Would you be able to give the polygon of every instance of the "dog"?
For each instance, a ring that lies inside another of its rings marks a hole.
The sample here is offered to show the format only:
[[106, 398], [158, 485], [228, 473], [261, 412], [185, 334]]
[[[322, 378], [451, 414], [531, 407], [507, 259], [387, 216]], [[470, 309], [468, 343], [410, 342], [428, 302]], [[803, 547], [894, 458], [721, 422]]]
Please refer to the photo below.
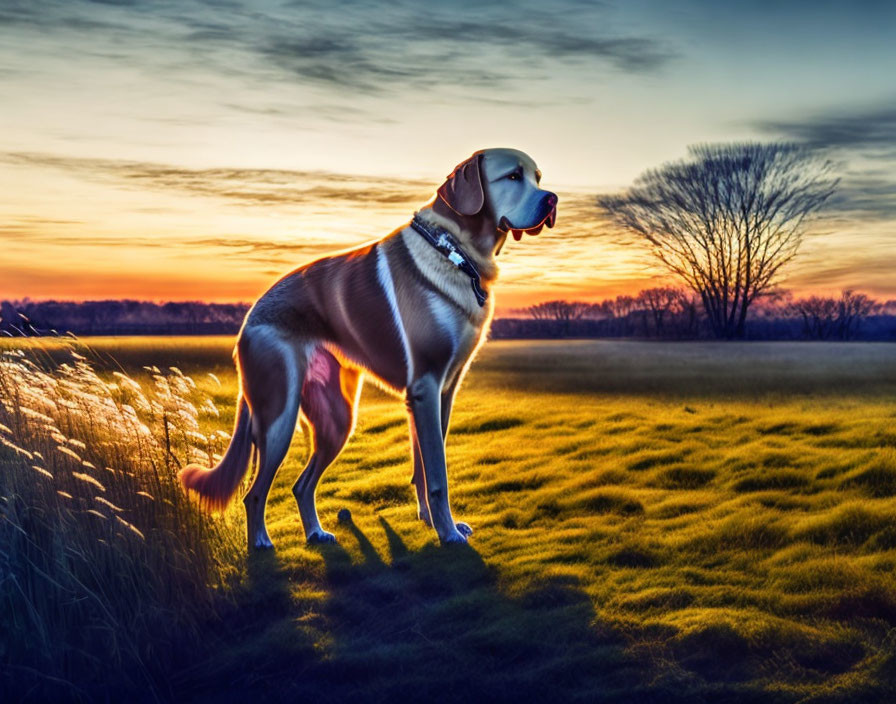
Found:
[[322, 529], [316, 510], [315, 491], [322, 474], [338, 456], [354, 429], [357, 403], [365, 375], [407, 403], [413, 458], [413, 475], [419, 518], [435, 530], [441, 543], [465, 543], [473, 531], [466, 523], [455, 522], [450, 508], [446, 465], [445, 442], [454, 397], [467, 369], [486, 336], [494, 308], [491, 291], [499, 272], [495, 260], [509, 233], [518, 241], [524, 233], [535, 235], [556, 222], [558, 195], [540, 188], [541, 173], [529, 155], [513, 149], [480, 149], [452, 171], [430, 202], [417, 211], [412, 220], [374, 243], [315, 260], [284, 276], [257, 300], [246, 316], [233, 351], [241, 382], [234, 431], [225, 455], [213, 469], [190, 464], [180, 472], [180, 481], [209, 508], [223, 508], [236, 492], [254, 456], [258, 471], [244, 499], [249, 548], [273, 548], [265, 524], [265, 503], [274, 477], [287, 452], [299, 418], [312, 440], [310, 459], [293, 488], [308, 543], [336, 542], [335, 535]]

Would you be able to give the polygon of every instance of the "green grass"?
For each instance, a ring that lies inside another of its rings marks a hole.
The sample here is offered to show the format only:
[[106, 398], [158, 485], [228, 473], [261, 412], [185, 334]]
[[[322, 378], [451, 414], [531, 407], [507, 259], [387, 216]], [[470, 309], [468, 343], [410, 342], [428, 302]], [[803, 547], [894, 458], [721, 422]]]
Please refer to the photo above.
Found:
[[[365, 388], [356, 435], [324, 477], [317, 496], [322, 523], [340, 539], [339, 546], [305, 547], [290, 487], [305, 461], [306, 445], [298, 435], [271, 493], [267, 523], [277, 552], [236, 560], [240, 575], [221, 620], [208, 622], [205, 647], [170, 671], [170, 689], [178, 698], [242, 700], [248, 686], [259, 697], [293, 701], [305, 695], [378, 701], [394, 697], [460, 701], [488, 697], [495, 700], [851, 702], [892, 701], [896, 690], [896, 346], [881, 344], [497, 342], [486, 345], [458, 397], [447, 446], [453, 509], [476, 530], [467, 548], [439, 548], [434, 533], [416, 520], [404, 410], [399, 402]], [[139, 378], [141, 366], [178, 366], [221, 406], [222, 416], [208, 427], [231, 428], [235, 390], [229, 339], [161, 339], [91, 340]], [[242, 529], [242, 507], [237, 501], [226, 517]], [[355, 522], [339, 525], [336, 513], [349, 507]]]

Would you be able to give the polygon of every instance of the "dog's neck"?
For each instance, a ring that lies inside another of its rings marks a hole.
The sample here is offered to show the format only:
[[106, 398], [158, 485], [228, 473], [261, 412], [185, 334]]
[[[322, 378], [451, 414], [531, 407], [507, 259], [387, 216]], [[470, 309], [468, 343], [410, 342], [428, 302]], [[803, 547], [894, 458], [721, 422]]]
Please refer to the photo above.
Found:
[[490, 283], [497, 278], [499, 271], [495, 258], [508, 234], [497, 229], [496, 223], [485, 215], [463, 216], [452, 209], [437, 195], [433, 202], [417, 212], [417, 216], [427, 222], [444, 229], [456, 238], [478, 269], [483, 282]]

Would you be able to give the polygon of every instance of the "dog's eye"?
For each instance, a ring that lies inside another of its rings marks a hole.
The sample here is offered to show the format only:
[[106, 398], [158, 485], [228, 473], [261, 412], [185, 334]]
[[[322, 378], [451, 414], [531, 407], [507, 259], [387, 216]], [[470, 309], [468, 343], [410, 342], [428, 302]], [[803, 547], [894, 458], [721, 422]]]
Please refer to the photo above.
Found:
[[518, 172], [514, 172], [514, 173], [509, 174], [507, 178], [512, 181], [517, 181], [521, 180], [521, 176]]

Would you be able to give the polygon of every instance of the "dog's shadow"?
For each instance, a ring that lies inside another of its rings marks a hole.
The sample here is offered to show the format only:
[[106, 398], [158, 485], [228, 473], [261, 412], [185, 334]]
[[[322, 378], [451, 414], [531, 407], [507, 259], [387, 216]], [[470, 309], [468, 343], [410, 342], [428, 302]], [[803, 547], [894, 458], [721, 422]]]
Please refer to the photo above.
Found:
[[[509, 593], [495, 570], [470, 545], [428, 546], [412, 551], [387, 520], [378, 519], [386, 539], [383, 555], [356, 524], [343, 524], [340, 537], [351, 550], [337, 544], [317, 547], [322, 560], [315, 575], [272, 552], [254, 556], [249, 563], [247, 591], [237, 611], [246, 654], [218, 667], [231, 695], [250, 688], [267, 701], [296, 701], [303, 697], [350, 697], [357, 700], [504, 701], [606, 698], [607, 693], [623, 691], [636, 680], [636, 667], [625, 654], [622, 641], [597, 623], [591, 600], [574, 581], [557, 577], [539, 579], [526, 591]], [[308, 589], [326, 594], [308, 608], [297, 594]]]

